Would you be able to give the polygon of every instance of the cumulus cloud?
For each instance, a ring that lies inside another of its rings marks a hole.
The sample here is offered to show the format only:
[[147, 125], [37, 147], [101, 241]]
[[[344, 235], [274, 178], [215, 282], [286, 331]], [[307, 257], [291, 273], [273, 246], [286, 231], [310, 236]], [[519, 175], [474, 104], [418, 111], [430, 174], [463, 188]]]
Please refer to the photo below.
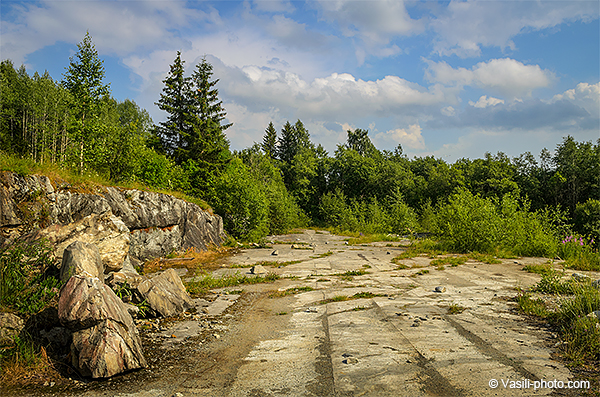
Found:
[[526, 65], [516, 60], [507, 58], [479, 62], [470, 69], [462, 68], [453, 68], [445, 62], [436, 62], [425, 60], [428, 65], [426, 72], [426, 77], [429, 81], [441, 83], [446, 85], [467, 86], [474, 86], [490, 90], [511, 97], [516, 97], [522, 95], [530, 95], [532, 90], [549, 86], [555, 78], [554, 74], [550, 71], [541, 69], [539, 65]]
[[265, 67], [249, 66], [241, 68], [223, 66], [221, 71], [224, 83], [221, 87], [223, 94], [251, 108], [259, 110], [273, 106], [290, 109], [305, 117], [324, 117], [328, 119], [338, 117], [391, 116], [403, 110], [421, 106], [428, 106], [445, 102], [445, 96], [443, 91], [434, 86], [428, 89], [396, 76], [389, 76], [373, 81], [358, 79], [347, 73], [334, 73], [328, 76], [307, 81], [297, 74]]
[[504, 100], [492, 97], [488, 98], [486, 95], [482, 96], [481, 96], [477, 102], [469, 101], [469, 105], [473, 106], [477, 108], [485, 108], [489, 106], [494, 106], [500, 104], [504, 104], [505, 102]]
[[69, 1], [54, 1], [44, 0], [36, 3], [30, 2], [18, 4], [3, 5], [3, 12], [7, 11], [11, 18], [2, 20], [2, 39], [0, 48], [3, 59], [10, 58], [17, 64], [24, 62], [27, 55], [37, 50], [60, 41], [75, 43], [80, 41], [88, 30], [92, 36], [96, 47], [100, 53], [109, 54], [124, 55], [143, 48], [171, 47], [180, 48], [187, 43], [173, 32], [172, 27], [184, 28], [192, 24], [219, 25], [221, 21], [219, 14], [214, 8], [208, 7], [206, 11], [186, 7], [186, 3], [177, 1], [141, 2]]
[[414, 150], [422, 150], [426, 148], [421, 128], [418, 124], [414, 124], [406, 128], [400, 128], [389, 130], [385, 132], [376, 133], [374, 139], [377, 146], [381, 148], [386, 148], [390, 149], [395, 147], [400, 143], [403, 147], [407, 147]]
[[577, 85], [574, 89], [570, 89], [561, 94], [556, 95], [547, 103], [552, 104], [562, 101], [568, 101], [581, 107], [591, 114], [593, 116], [597, 118], [600, 116], [600, 83], [594, 84], [590, 84], [583, 82]]
[[563, 23], [578, 20], [588, 20], [598, 18], [598, 3], [585, 1], [471, 1], [451, 1], [446, 8], [441, 10], [431, 22], [430, 27], [437, 35], [434, 45], [434, 52], [444, 56], [455, 55], [462, 57], [473, 57], [481, 55], [481, 47], [498, 47], [503, 50], [516, 48], [512, 38], [524, 32], [549, 28], [557, 26]]

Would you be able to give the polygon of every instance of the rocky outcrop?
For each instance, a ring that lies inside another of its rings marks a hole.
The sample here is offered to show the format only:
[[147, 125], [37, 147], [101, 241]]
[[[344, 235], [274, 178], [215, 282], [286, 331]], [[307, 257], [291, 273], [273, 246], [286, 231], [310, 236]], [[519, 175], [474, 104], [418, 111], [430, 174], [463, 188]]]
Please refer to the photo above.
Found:
[[20, 237], [35, 230], [31, 238], [46, 237], [58, 245], [56, 253], [60, 258], [64, 248], [75, 240], [93, 243], [98, 246], [107, 271], [118, 271], [127, 255], [134, 261], [142, 261], [155, 257], [190, 248], [206, 249], [211, 244], [219, 245], [224, 238], [223, 223], [221, 218], [202, 209], [197, 205], [166, 194], [110, 187], [96, 187], [82, 191], [63, 181], [51, 181], [48, 177], [35, 175], [25, 176], [7, 172], [0, 172], [0, 240]]
[[79, 241], [75, 241], [64, 250], [60, 272], [60, 278], [63, 282], [67, 282], [72, 276], [85, 273], [92, 277], [99, 278], [103, 283], [104, 279], [104, 268], [98, 248], [94, 244], [86, 243]]
[[190, 308], [195, 307], [193, 301], [188, 294], [180, 278], [174, 269], [169, 269], [164, 272], [150, 279], [144, 281], [138, 285], [137, 290], [143, 300], [145, 300], [149, 307], [151, 315], [169, 317], [179, 314]]
[[125, 304], [121, 301], [111, 289], [97, 278], [82, 274], [72, 276], [61, 291], [58, 308], [59, 317], [61, 324], [73, 332], [71, 348], [72, 364], [82, 375], [97, 378], [109, 377], [127, 371], [145, 367], [147, 364], [142, 352], [140, 337]]

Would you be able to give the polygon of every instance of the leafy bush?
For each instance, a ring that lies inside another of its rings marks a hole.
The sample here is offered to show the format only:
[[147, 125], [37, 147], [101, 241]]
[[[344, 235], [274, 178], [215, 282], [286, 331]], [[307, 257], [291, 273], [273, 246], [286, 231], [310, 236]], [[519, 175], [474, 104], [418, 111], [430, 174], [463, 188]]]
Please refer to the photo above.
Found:
[[226, 170], [216, 183], [216, 197], [214, 205], [215, 211], [223, 217], [225, 229], [235, 237], [245, 240], [254, 241], [268, 234], [268, 212], [266, 196], [259, 183], [253, 179], [247, 168], [240, 159], [234, 158]]
[[474, 195], [467, 190], [462, 189], [450, 197], [448, 203], [439, 207], [437, 215], [434, 220], [433, 231], [441, 237], [450, 250], [461, 252], [475, 251], [485, 253], [492, 253], [498, 250], [506, 250], [518, 255], [531, 256], [553, 256], [556, 252], [557, 246], [553, 223], [549, 211], [529, 212], [529, 203], [521, 202], [511, 194], [507, 194], [500, 201], [490, 198], [484, 198]]
[[600, 200], [590, 199], [589, 199], [584, 203], [577, 204], [574, 216], [574, 227], [581, 234], [590, 236], [596, 242], [594, 246], [598, 248], [600, 241]]
[[19, 313], [28, 314], [36, 313], [50, 304], [58, 295], [61, 284], [56, 273], [52, 273], [52, 263], [51, 248], [43, 241], [31, 243], [18, 241], [11, 246], [0, 251], [0, 305], [12, 309], [16, 309]]
[[558, 253], [559, 256], [566, 261], [567, 267], [573, 268], [579, 270], [600, 270], [600, 254], [593, 248], [595, 243], [594, 239], [588, 240], [581, 236], [573, 235], [569, 235], [564, 238], [559, 246]]

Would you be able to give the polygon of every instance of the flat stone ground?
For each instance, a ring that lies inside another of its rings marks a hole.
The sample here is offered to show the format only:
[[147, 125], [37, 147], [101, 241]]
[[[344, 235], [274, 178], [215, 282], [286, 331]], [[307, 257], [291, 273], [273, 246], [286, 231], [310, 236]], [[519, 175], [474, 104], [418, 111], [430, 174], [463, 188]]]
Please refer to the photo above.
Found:
[[[322, 396], [577, 396], [580, 390], [534, 388], [534, 381], [568, 381], [576, 378], [557, 358], [555, 335], [542, 323], [537, 324], [517, 312], [514, 298], [519, 287], [527, 287], [539, 281], [539, 275], [524, 272], [523, 265], [545, 263], [547, 258], [525, 258], [503, 260], [502, 264], [489, 265], [470, 260], [465, 264], [438, 270], [429, 264], [430, 258], [422, 257], [401, 261], [410, 267], [399, 270], [390, 260], [404, 250], [399, 244], [377, 243], [349, 247], [341, 237], [324, 232], [306, 231], [301, 234], [276, 236], [273, 248], [245, 250], [229, 259], [229, 265], [216, 271], [217, 275], [235, 272], [248, 273], [250, 268], [231, 268], [230, 265], [250, 265], [262, 261], [302, 261], [280, 267], [264, 266], [283, 278], [272, 284], [245, 285], [221, 290], [217, 294], [197, 300], [199, 312], [180, 321], [155, 326], [156, 332], [143, 332], [144, 342], [155, 346], [149, 357], [150, 368], [101, 382], [81, 383], [66, 391], [38, 390], [29, 395], [126, 396], [136, 397], [209, 396], [213, 397]], [[375, 295], [368, 298], [321, 302], [340, 296], [350, 297], [358, 292]], [[284, 290], [311, 286], [311, 291], [283, 295]], [[340, 274], [359, 270], [368, 271], [363, 275], [343, 278]], [[461, 313], [449, 314], [451, 304], [465, 309]], [[306, 249], [291, 249], [292, 244], [305, 243]], [[498, 388], [489, 387], [492, 379], [498, 380]], [[270, 297], [274, 291], [280, 291], [279, 297]]]

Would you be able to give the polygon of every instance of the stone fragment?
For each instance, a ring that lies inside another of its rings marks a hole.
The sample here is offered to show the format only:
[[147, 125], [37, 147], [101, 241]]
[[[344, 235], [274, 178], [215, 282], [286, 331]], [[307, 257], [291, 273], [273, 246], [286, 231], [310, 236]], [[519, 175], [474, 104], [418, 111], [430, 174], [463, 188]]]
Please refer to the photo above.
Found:
[[61, 291], [58, 307], [58, 313], [61, 324], [73, 332], [73, 338], [71, 346], [72, 365], [84, 376], [90, 376], [94, 378], [106, 378], [127, 371], [145, 367], [147, 364], [142, 352], [141, 341], [133, 320], [123, 303], [109, 287], [96, 278], [83, 274], [72, 276]]
[[358, 363], [358, 359], [354, 357], [349, 357], [343, 360], [344, 365], [345, 364], [348, 364], [353, 365]]
[[272, 256], [276, 256], [280, 254], [279, 253], [278, 250], [274, 250], [271, 254]]
[[148, 279], [140, 283], [137, 290], [141, 296], [141, 299], [145, 300], [149, 307], [149, 314], [155, 316], [160, 316], [167, 317], [174, 316], [187, 310], [194, 307], [194, 303], [188, 294], [180, 278], [173, 268], [168, 270], [150, 279]]
[[13, 314], [9, 313], [0, 313], [0, 346], [5, 345], [9, 345], [13, 343], [13, 338], [19, 335], [24, 326], [24, 321], [19, 317]]
[[442, 293], [446, 292], [446, 288], [442, 286], [436, 286], [434, 290], [434, 291], [438, 293]]
[[574, 279], [581, 282], [587, 281], [591, 279], [590, 277], [584, 274], [576, 273], [574, 273], [570, 276]]
[[266, 268], [265, 268], [261, 265], [255, 265], [250, 269], [250, 273], [256, 275], [266, 275], [268, 272]]
[[67, 282], [72, 276], [86, 273], [92, 277], [99, 278], [102, 282], [104, 279], [104, 269], [98, 248], [93, 244], [77, 241], [72, 243], [64, 250], [60, 272], [60, 277], [63, 282]]
[[595, 318], [600, 321], [600, 310], [596, 310], [598, 311], [594, 311], [588, 314], [588, 317]]

